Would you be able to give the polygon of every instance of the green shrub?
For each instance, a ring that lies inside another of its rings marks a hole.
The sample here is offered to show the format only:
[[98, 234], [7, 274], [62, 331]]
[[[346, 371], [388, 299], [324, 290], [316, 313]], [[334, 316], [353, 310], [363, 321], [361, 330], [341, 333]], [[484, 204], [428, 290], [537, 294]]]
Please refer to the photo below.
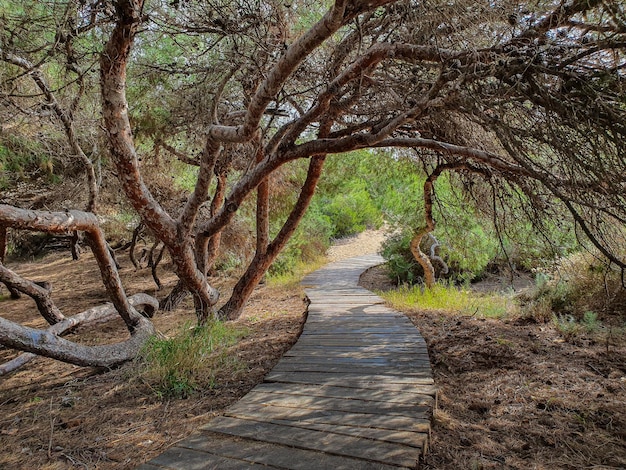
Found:
[[395, 233], [388, 237], [382, 244], [382, 255], [387, 262], [385, 265], [390, 278], [398, 285], [408, 284], [413, 285], [421, 281], [424, 272], [422, 267], [415, 259], [410, 249], [410, 242], [413, 236], [412, 232], [405, 230], [404, 231]]
[[358, 179], [350, 182], [336, 194], [332, 197], [327, 197], [324, 202], [322, 211], [332, 222], [333, 226], [333, 230], [332, 234], [333, 238], [339, 238], [359, 233], [363, 231], [367, 228], [378, 228], [382, 223], [382, 213], [377, 207], [365, 186], [365, 181]]
[[8, 136], [3, 136], [0, 142], [0, 189], [7, 189], [10, 185], [22, 180], [26, 180], [41, 177], [45, 178], [48, 182], [56, 183], [60, 181], [59, 175], [55, 174], [55, 168], [58, 164], [43, 147], [40, 143], [35, 140], [10, 135]]
[[[440, 256], [448, 263], [449, 271], [445, 278], [461, 284], [464, 284], [480, 276], [495, 257], [496, 252], [496, 242], [487, 236], [485, 232], [479, 227], [473, 227], [473, 230], [452, 239], [448, 238], [452, 229], [437, 238], [440, 244]], [[390, 277], [395, 283], [412, 285], [422, 281], [423, 276], [423, 269], [415, 259], [410, 249], [410, 245], [413, 235], [412, 229], [405, 229], [392, 235], [382, 244], [382, 255], [387, 261], [387, 265]], [[422, 250], [429, 252], [428, 239], [422, 240]], [[471, 249], [472, 243], [475, 248]]]
[[276, 277], [289, 275], [298, 270], [301, 264], [315, 260], [324, 254], [330, 243], [334, 228], [332, 222], [328, 216], [324, 214], [318, 204], [312, 204], [285, 248], [279, 255], [268, 271], [268, 275]]

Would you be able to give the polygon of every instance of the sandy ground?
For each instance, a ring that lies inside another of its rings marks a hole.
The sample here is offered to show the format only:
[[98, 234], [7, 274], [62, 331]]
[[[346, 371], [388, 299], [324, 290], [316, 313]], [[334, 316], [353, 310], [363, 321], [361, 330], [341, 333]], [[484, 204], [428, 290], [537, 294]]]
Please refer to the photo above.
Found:
[[378, 253], [380, 249], [381, 245], [385, 238], [385, 229], [378, 230], [368, 230], [357, 235], [339, 240], [332, 246], [328, 250], [327, 255], [330, 261], [338, 261], [352, 257], [370, 254]]

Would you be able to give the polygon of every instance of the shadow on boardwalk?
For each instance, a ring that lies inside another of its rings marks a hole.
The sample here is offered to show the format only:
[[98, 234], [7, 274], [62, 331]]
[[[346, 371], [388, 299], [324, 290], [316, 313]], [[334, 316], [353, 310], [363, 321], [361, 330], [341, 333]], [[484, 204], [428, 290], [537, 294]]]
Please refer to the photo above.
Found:
[[220, 417], [213, 419], [196, 433], [142, 466], [141, 470], [170, 469], [241, 469], [270, 468], [293, 469], [383, 469], [416, 468], [427, 447], [435, 392], [426, 346], [420, 334], [405, 316], [384, 306], [380, 298], [357, 285], [360, 274], [368, 268], [382, 262], [380, 256], [370, 255], [332, 263], [306, 277], [303, 282], [310, 302], [307, 321], [300, 339], [258, 386]]

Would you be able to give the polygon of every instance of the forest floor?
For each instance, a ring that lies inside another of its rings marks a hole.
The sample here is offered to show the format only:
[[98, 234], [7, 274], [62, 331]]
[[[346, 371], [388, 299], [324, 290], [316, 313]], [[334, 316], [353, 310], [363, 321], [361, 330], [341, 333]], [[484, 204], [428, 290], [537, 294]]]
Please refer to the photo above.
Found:
[[[626, 348], [623, 340], [607, 337], [606, 341], [584, 334], [566, 339], [551, 323], [540, 324], [518, 319], [491, 320], [443, 312], [408, 312], [427, 342], [439, 395], [430, 451], [423, 466], [428, 469], [626, 469]], [[239, 399], [265, 375], [296, 340], [306, 315], [300, 286], [276, 287], [261, 285], [237, 324], [246, 330], [245, 337], [225, 352], [236, 359], [236, 366], [224, 368], [213, 380], [215, 385], [186, 399], [163, 399], [147, 385], [134, 377], [132, 364], [111, 371], [77, 367], [39, 357], [20, 370], [0, 380], [0, 469], [128, 469], [152, 458]], [[90, 255], [74, 263], [67, 253], [56, 253], [39, 260], [12, 267], [30, 279], [51, 281], [55, 302], [68, 315], [105, 302], [100, 276]], [[148, 269], [135, 270], [123, 254], [121, 275], [129, 293], [146, 292], [161, 298], [176, 281], [161, 268], [164, 290], [156, 292]], [[369, 233], [342, 241], [330, 249], [328, 256], [332, 261], [376, 251], [383, 236], [381, 232]], [[79, 329], [70, 339], [91, 344], [116, 341], [125, 334], [122, 322], [110, 322], [102, 326]], [[0, 302], [3, 317], [32, 326], [44, 326], [29, 300], [8, 300], [5, 295]], [[157, 330], [167, 337], [195, 319], [189, 301], [173, 312], [157, 313], [154, 319]], [[380, 269], [370, 270], [362, 279], [363, 286], [384, 291], [391, 286]], [[226, 298], [231, 280], [215, 278]], [[10, 350], [0, 350], [0, 362], [14, 356]]]

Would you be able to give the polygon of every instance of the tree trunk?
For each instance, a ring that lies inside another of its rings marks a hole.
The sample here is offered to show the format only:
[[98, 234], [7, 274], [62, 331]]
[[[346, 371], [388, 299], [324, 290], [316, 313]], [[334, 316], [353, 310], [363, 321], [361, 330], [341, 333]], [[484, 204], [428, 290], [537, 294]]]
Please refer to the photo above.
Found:
[[180, 279], [172, 290], [160, 303], [160, 309], [164, 311], [171, 311], [175, 309], [187, 296], [189, 292], [182, 281]]
[[[5, 259], [7, 247], [7, 226], [0, 224], [0, 264], [3, 264]], [[5, 284], [10, 294], [10, 299], [17, 299], [21, 298], [20, 292], [13, 287], [13, 286], [9, 284]]]
[[[276, 238], [264, 248], [258, 245], [255, 256], [244, 274], [239, 280], [234, 288], [231, 296], [217, 314], [221, 318], [232, 320], [240, 316], [245, 304], [267, 270], [285, 246], [295, 231], [300, 221], [306, 212], [312, 198], [324, 164], [325, 156], [314, 156], [311, 160], [306, 180], [302, 188], [298, 200]], [[260, 214], [263, 215], [263, 209]]]
[[98, 219], [93, 213], [78, 211], [55, 212], [26, 210], [3, 204], [0, 204], [0, 224], [14, 228], [52, 233], [62, 233], [66, 234], [73, 231], [84, 231], [97, 263], [100, 269], [101, 276], [109, 297], [131, 332], [139, 323], [141, 317], [128, 302], [115, 264], [104, 236], [98, 224]]
[[416, 261], [422, 266], [424, 273], [424, 282], [427, 288], [432, 288], [435, 283], [435, 271], [429, 257], [421, 250], [420, 245], [424, 236], [431, 230], [427, 227], [421, 229], [415, 234], [410, 243], [410, 249]]
[[[417, 230], [410, 243], [410, 249], [415, 259], [422, 267], [424, 271], [424, 282], [427, 288], [432, 288], [435, 283], [435, 271], [430, 258], [421, 250], [420, 245], [424, 236], [429, 235], [435, 230], [435, 222], [433, 216], [433, 208], [434, 184], [443, 171], [447, 170], [468, 169], [475, 171], [465, 162], [456, 162], [454, 163], [441, 163], [437, 165], [433, 171], [427, 178], [424, 184], [423, 194], [424, 202], [424, 212], [425, 226]], [[447, 271], [447, 266], [443, 260], [437, 256], [440, 261]], [[435, 250], [433, 250], [431, 255], [435, 258]]]
[[193, 293], [198, 321], [201, 325], [210, 317], [219, 295], [207, 282], [205, 274], [197, 269], [192, 242], [192, 230], [200, 205], [205, 201], [212, 170], [221, 148], [209, 138], [206, 143], [197, 183], [192, 195], [188, 200], [178, 220], [174, 220], [153, 197], [142, 178], [128, 115], [128, 105], [125, 92], [127, 63], [133, 40], [142, 19], [143, 0], [116, 1], [117, 22], [101, 56], [100, 64], [103, 117], [113, 161], [120, 176], [119, 180], [127, 197], [143, 221], [168, 248], [172, 259], [174, 270], [184, 284]]
[[61, 311], [56, 307], [51, 298], [51, 291], [29, 280], [23, 278], [4, 266], [0, 264], [0, 281], [4, 283], [10, 289], [23, 293], [31, 297], [35, 302], [40, 313], [49, 324], [53, 325], [61, 321], [65, 318]]

